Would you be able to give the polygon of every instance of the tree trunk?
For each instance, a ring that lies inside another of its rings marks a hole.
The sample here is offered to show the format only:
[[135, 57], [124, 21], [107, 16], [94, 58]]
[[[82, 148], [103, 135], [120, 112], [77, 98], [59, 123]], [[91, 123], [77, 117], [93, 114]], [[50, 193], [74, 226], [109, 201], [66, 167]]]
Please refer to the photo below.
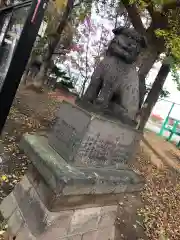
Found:
[[30, 56], [27, 64], [25, 70], [21, 79], [21, 84], [28, 85], [28, 84], [30, 80], [31, 85], [32, 84], [32, 80], [37, 74], [37, 69], [34, 73], [33, 69], [32, 64], [33, 63], [35, 59], [33, 59], [33, 55], [32, 52]]
[[161, 90], [168, 75], [170, 71], [170, 64], [166, 61], [164, 61], [153, 84], [151, 89], [148, 95], [142, 108], [140, 119], [140, 121], [137, 128], [142, 131], [144, 128], [153, 108], [155, 105], [159, 97]]
[[27, 80], [28, 76], [31, 63], [32, 59], [32, 52], [30, 56], [27, 64], [24, 72], [21, 79], [21, 83], [25, 85], [27, 84]]
[[158, 52], [155, 46], [151, 45], [150, 44], [146, 50], [141, 53], [137, 61], [136, 66], [139, 68], [138, 73], [140, 80], [144, 81], [145, 78], [155, 62], [157, 60], [160, 53], [161, 52]]
[[25, 70], [23, 76], [22, 74], [21, 83], [22, 84], [26, 85], [27, 83], [27, 79], [29, 70], [28, 66]]
[[136, 66], [139, 68], [138, 73], [139, 77], [139, 81], [140, 99], [140, 109], [142, 105], [143, 104], [144, 98], [146, 91], [146, 86], [145, 81], [146, 77], [153, 65], [157, 59], [160, 53], [158, 53], [155, 47], [151, 45], [145, 50], [145, 51], [141, 53], [136, 63]]
[[146, 29], [144, 27], [143, 23], [139, 14], [138, 8], [137, 8], [135, 3], [131, 4], [130, 1], [124, 0], [120, 1], [122, 2], [128, 13], [129, 18], [133, 26], [137, 31], [143, 35], [146, 35]]
[[58, 26], [57, 29], [56, 33], [57, 33], [55, 37], [53, 37], [51, 42], [49, 45], [43, 61], [41, 67], [40, 71], [39, 72], [34, 80], [34, 85], [40, 87], [43, 85], [45, 76], [46, 76], [48, 69], [49, 68], [52, 56], [55, 51], [56, 48], [58, 44], [62, 33], [66, 25], [68, 18], [72, 11], [74, 3], [74, 0], [68, 0], [68, 2], [65, 10]]
[[88, 79], [87, 76], [84, 80], [83, 85], [82, 83], [82, 87], [80, 91], [80, 96], [83, 97], [85, 91], [85, 87]]

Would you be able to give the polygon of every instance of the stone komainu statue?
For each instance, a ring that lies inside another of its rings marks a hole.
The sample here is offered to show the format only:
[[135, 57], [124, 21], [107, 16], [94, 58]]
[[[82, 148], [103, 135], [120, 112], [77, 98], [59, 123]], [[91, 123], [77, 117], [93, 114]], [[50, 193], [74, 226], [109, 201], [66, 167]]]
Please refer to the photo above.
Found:
[[120, 27], [113, 30], [115, 36], [110, 43], [105, 56], [103, 60], [99, 63], [94, 72], [92, 76], [91, 81], [83, 98], [83, 102], [87, 102], [92, 104], [97, 107], [101, 111], [106, 111], [115, 116], [127, 124], [134, 121], [139, 110], [140, 99], [139, 88], [139, 80], [137, 71], [134, 63], [142, 49], [146, 47], [145, 39], [132, 28], [126, 28]]

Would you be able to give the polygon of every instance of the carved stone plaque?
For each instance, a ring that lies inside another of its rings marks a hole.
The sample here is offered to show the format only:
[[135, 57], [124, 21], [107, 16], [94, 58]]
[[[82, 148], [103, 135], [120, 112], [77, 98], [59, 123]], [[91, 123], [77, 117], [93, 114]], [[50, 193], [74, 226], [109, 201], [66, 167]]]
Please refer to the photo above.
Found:
[[135, 149], [140, 138], [140, 133], [127, 125], [125, 125], [118, 121], [113, 121], [93, 113], [88, 113], [81, 108], [72, 105], [64, 102], [61, 105], [57, 120], [55, 124], [49, 137], [49, 144], [68, 162], [74, 162], [74, 164], [81, 166], [85, 165], [94, 166], [117, 166], [117, 164], [125, 164], [130, 161], [133, 155], [135, 155]]
[[87, 128], [91, 116], [82, 110], [79, 109], [79, 108], [65, 102], [64, 101], [61, 105], [57, 120], [54, 126], [50, 135], [49, 136], [49, 143], [64, 159], [68, 161], [72, 161], [78, 147], [82, 138], [86, 128]]
[[83, 165], [106, 166], [110, 166], [120, 164], [126, 164], [131, 159], [135, 149], [137, 145], [137, 142], [140, 138], [140, 134], [134, 130], [126, 128], [122, 125], [96, 118], [92, 120], [87, 131], [85, 136], [81, 143], [76, 159], [77, 164]]

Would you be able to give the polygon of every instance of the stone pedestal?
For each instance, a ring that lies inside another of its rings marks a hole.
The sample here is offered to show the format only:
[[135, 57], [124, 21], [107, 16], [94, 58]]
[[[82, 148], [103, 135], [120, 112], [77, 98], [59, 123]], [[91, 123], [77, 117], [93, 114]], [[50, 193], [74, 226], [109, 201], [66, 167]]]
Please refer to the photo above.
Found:
[[108, 119], [96, 114], [88, 112], [83, 109], [65, 102], [63, 102], [57, 118], [57, 121], [54, 127], [52, 132], [49, 137], [49, 144], [69, 163], [71, 163], [77, 166], [93, 166], [102, 167], [108, 166], [112, 168], [116, 167], [120, 164], [126, 164], [132, 160], [141, 136], [140, 132], [135, 129], [116, 120], [112, 120]]
[[31, 159], [32, 164], [28, 172], [14, 190], [2, 203], [0, 207], [2, 213], [8, 221], [8, 230], [9, 238], [18, 240], [39, 239], [47, 240], [51, 239], [74, 240], [112, 240], [119, 239], [116, 235], [116, 224], [118, 203], [125, 194], [140, 191], [143, 186], [143, 179], [130, 169], [127, 164], [132, 158], [140, 135], [135, 129], [130, 129], [119, 122], [115, 122], [95, 115], [87, 112], [78, 107], [66, 103], [62, 103], [56, 123], [48, 138], [37, 134], [25, 134], [21, 142], [21, 147]]

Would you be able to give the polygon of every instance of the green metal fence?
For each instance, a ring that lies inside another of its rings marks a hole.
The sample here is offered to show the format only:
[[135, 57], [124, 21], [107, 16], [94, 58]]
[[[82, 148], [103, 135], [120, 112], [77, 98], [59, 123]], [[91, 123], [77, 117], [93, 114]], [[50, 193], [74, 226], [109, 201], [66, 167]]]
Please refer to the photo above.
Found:
[[151, 130], [155, 132], [159, 135], [165, 137], [167, 141], [174, 141], [176, 142], [178, 147], [180, 147], [180, 104], [176, 103], [164, 99], [160, 99], [157, 103], [152, 112], [146, 127]]

